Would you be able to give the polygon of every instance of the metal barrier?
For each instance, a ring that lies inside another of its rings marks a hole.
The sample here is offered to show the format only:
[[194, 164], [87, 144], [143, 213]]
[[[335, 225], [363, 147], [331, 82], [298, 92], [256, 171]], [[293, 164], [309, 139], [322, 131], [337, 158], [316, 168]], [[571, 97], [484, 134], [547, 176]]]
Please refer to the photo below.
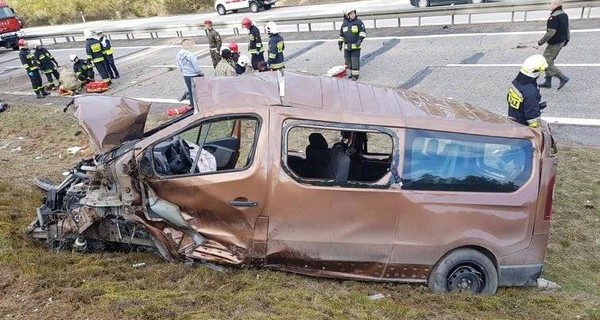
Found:
[[[511, 22], [515, 22], [515, 13], [523, 13], [523, 21], [527, 21], [527, 12], [549, 10], [548, 1], [532, 1], [530, 2], [508, 3], [489, 3], [454, 6], [446, 6], [422, 8], [414, 8], [392, 11], [381, 11], [361, 13], [360, 17], [363, 22], [372, 21], [376, 29], [378, 20], [386, 20], [397, 19], [397, 27], [402, 27], [402, 19], [418, 19], [418, 26], [422, 26], [422, 18], [435, 17], [450, 17], [453, 26], [457, 16], [468, 16], [468, 24], [471, 24], [473, 15], [496, 13], [511, 13]], [[104, 29], [105, 33], [112, 35], [125, 35], [128, 40], [136, 39], [134, 34], [149, 34], [152, 39], [159, 38], [158, 33], [173, 33], [175, 37], [180, 38], [184, 37], [184, 32], [204, 30], [202, 24], [188, 24], [186, 25], [154, 28]], [[336, 30], [336, 23], [341, 23], [341, 14], [326, 14], [299, 18], [270, 18], [269, 21], [273, 21], [282, 26], [296, 25], [296, 32], [301, 32], [301, 26], [306, 26], [307, 31], [312, 32], [314, 24], [332, 23], [332, 30]], [[592, 7], [600, 7], [600, 0], [564, 0], [563, 8], [581, 8], [580, 19], [590, 19]], [[27, 34], [26, 38], [42, 38], [47, 39], [52, 38], [56, 44], [58, 38], [64, 38], [67, 42], [76, 41], [78, 37], [83, 40], [81, 32]], [[240, 35], [240, 25], [215, 21], [213, 27], [220, 30], [232, 30], [234, 35]], [[266, 24], [267, 20], [255, 19], [256, 24]]]

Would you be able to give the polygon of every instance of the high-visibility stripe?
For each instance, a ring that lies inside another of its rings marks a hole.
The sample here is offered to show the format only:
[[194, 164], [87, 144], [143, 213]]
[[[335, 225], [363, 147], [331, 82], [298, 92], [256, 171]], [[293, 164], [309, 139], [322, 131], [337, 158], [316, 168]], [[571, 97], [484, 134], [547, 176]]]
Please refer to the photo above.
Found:
[[276, 54], [272, 53], [270, 53], [269, 56], [269, 58], [274, 59], [276, 56]]
[[102, 62], [104, 61], [104, 57], [99, 57], [91, 60], [93, 61], [91, 62], [96, 63]]
[[94, 57], [91, 55], [87, 55], [87, 59], [90, 60]]
[[360, 71], [358, 70], [351, 70], [351, 75], [359, 75]]
[[111, 48], [106, 50], [105, 51], [104, 49], [103, 54], [108, 55], [112, 55], [114, 52], [115, 51]]
[[271, 64], [271, 68], [282, 68], [284, 65], [284, 63], [273, 63], [275, 64]]
[[359, 35], [359, 37], [366, 37], [366, 32], [360, 32]]

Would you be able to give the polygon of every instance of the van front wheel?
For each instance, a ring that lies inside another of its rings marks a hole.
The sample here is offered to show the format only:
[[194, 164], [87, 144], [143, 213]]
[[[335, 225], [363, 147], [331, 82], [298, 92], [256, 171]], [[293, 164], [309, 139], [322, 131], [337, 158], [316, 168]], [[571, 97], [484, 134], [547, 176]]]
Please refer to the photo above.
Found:
[[434, 292], [441, 293], [458, 291], [461, 292], [470, 292], [474, 294], [495, 295], [498, 284], [498, 274], [495, 266], [486, 255], [473, 249], [458, 249], [444, 256], [433, 269], [429, 277], [428, 283], [429, 289]]

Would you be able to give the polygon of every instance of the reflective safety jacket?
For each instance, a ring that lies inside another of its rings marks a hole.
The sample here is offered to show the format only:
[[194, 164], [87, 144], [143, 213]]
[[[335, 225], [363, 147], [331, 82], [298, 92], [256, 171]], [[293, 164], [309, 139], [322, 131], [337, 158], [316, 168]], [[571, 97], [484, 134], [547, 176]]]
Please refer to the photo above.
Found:
[[541, 114], [540, 107], [541, 95], [535, 78], [528, 77], [522, 73], [519, 73], [510, 86], [507, 94], [508, 110], [508, 116], [516, 122], [533, 127], [537, 127]]
[[356, 18], [351, 21], [344, 17], [344, 21], [340, 30], [340, 37], [338, 42], [340, 46], [344, 44], [345, 50], [358, 50], [361, 48], [361, 44], [363, 40], [366, 36], [366, 31], [365, 27], [363, 23], [360, 19]]
[[262, 43], [259, 29], [254, 25], [253, 24], [249, 30], [249, 41], [248, 50], [250, 54], [255, 55], [264, 52], [264, 48]]
[[[83, 81], [91, 76], [92, 79], [93, 77], [93, 66], [86, 60], [78, 59], [80, 60], [75, 61], [73, 65], [73, 72], [74, 70], [76, 76], [79, 80]], [[92, 72], [89, 71], [91, 70]]]
[[30, 72], [39, 70], [39, 66], [34, 54], [28, 49], [22, 48], [19, 53], [19, 57], [22, 64], [28, 73]]
[[284, 67], [284, 56], [283, 52], [285, 48], [283, 37], [279, 33], [270, 35], [269, 43], [268, 56], [268, 63], [271, 69], [279, 69]]
[[44, 48], [39, 48], [35, 50], [34, 54], [35, 58], [39, 61], [39, 64], [41, 68], [44, 72], [48, 71], [49, 72], [56, 68], [54, 67], [58, 64], [54, 57], [50, 54], [48, 50]]
[[110, 40], [103, 36], [103, 37], [99, 40], [102, 46], [102, 53], [106, 56], [112, 56], [114, 52], [114, 51], [112, 48]]
[[104, 57], [102, 45], [99, 40], [91, 38], [86, 40], [86, 51], [88, 60], [91, 60], [92, 63], [101, 63], [104, 61]]

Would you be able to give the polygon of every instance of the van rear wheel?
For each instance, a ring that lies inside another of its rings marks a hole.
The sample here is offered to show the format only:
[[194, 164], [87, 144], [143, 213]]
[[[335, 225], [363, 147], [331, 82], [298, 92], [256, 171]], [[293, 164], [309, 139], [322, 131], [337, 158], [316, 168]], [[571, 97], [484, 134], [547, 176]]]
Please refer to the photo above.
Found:
[[226, 10], [224, 6], [222, 5], [218, 5], [217, 7], [217, 11], [219, 15], [224, 15], [226, 14]]
[[429, 277], [428, 284], [429, 289], [436, 293], [455, 292], [470, 292], [474, 294], [495, 295], [498, 285], [498, 274], [494, 264], [485, 254], [473, 249], [459, 249], [449, 253], [441, 259], [433, 269]]
[[254, 1], [250, 3], [250, 8], [253, 13], [255, 13], [259, 12], [260, 8], [257, 2]]

